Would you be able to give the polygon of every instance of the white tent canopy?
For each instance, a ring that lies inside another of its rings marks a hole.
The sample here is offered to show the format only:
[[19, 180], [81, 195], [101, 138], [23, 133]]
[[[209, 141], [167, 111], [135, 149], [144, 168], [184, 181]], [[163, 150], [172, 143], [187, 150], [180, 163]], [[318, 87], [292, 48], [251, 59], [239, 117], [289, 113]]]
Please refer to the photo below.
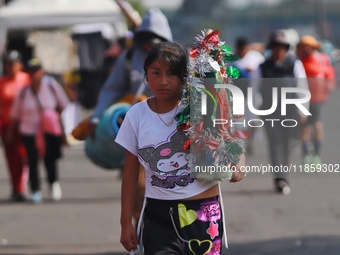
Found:
[[112, 24], [117, 35], [119, 36], [124, 34], [127, 29], [125, 18], [120, 9], [114, 0], [14, 0], [7, 5], [0, 8], [0, 55], [4, 48], [8, 30], [22, 30], [42, 28], [70, 26], [80, 24], [102, 23], [104, 22]]
[[6, 6], [0, 9], [0, 25], [11, 29], [20, 28], [59, 26], [84, 23], [93, 23], [108, 22], [113, 24], [125, 21], [117, 4], [112, 0], [15, 0]]

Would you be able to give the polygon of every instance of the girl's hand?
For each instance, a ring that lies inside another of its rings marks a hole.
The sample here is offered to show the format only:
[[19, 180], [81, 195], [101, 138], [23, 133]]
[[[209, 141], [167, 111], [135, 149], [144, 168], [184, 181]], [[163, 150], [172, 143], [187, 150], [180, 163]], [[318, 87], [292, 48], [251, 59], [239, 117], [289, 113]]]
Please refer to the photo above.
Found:
[[137, 246], [139, 242], [137, 237], [135, 229], [131, 223], [127, 224], [122, 224], [122, 228], [120, 241], [121, 243], [128, 252], [129, 250], [129, 252], [135, 249], [137, 249]]
[[137, 186], [139, 175], [139, 162], [137, 156], [136, 156], [127, 150], [125, 152], [125, 161], [122, 179], [121, 192], [121, 215], [120, 219], [121, 225], [121, 237], [120, 241], [124, 247], [127, 251], [131, 251], [138, 247], [138, 240], [135, 229], [132, 223], [132, 217], [133, 207], [135, 199]]
[[240, 156], [240, 160], [238, 164], [236, 166], [236, 171], [234, 171], [231, 179], [230, 182], [238, 182], [242, 180], [246, 173], [245, 169], [244, 171], [245, 161], [245, 155], [243, 154], [241, 155]]

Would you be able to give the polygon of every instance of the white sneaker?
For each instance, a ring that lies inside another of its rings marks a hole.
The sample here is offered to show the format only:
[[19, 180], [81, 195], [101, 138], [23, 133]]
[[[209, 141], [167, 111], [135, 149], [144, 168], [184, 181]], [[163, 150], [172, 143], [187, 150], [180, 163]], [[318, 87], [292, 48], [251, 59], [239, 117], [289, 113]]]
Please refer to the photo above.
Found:
[[50, 196], [52, 200], [57, 201], [61, 200], [62, 196], [62, 193], [61, 188], [59, 182], [55, 182], [51, 184]]
[[275, 182], [276, 187], [276, 191], [279, 193], [284, 194], [282, 195], [287, 195], [291, 193], [291, 189], [287, 181], [283, 179], [283, 180], [280, 179]]

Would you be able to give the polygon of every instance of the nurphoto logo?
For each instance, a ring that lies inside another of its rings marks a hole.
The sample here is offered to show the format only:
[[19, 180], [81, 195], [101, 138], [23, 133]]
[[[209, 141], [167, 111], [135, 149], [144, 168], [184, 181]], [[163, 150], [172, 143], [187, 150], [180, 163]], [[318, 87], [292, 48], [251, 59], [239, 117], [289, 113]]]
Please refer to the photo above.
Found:
[[[295, 87], [271, 87], [266, 89], [272, 90], [271, 94], [272, 102], [270, 109], [256, 109], [254, 101], [253, 88], [248, 86], [247, 91], [248, 95], [246, 98], [240, 88], [231, 84], [215, 84], [214, 89], [225, 89], [232, 94], [232, 114], [242, 116], [245, 114], [245, 101], [250, 112], [255, 115], [260, 116], [271, 116], [278, 108], [280, 111], [280, 116], [287, 116], [287, 107], [294, 105], [303, 115], [308, 116], [311, 114], [304, 104], [309, 103], [311, 96], [310, 91], [307, 89]], [[271, 122], [273, 128], [278, 121], [283, 127], [294, 127], [298, 124], [297, 120], [288, 118], [287, 119], [277, 118], [259, 119], [239, 120], [230, 119], [232, 120], [222, 119], [213, 119], [213, 126], [226, 124], [230, 123], [230, 126], [234, 126], [238, 125], [254, 127], [261, 127], [264, 125], [264, 121]], [[201, 115], [207, 115], [207, 94], [202, 91], [201, 94]], [[298, 95], [298, 97], [292, 98], [287, 97], [293, 94]]]

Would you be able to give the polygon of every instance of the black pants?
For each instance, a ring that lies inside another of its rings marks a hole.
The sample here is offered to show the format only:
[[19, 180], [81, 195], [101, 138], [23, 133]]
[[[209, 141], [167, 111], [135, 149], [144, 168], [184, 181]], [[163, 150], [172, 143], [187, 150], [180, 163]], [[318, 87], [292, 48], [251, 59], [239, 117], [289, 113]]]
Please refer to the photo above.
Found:
[[[285, 127], [281, 125], [281, 121], [275, 121], [274, 127], [271, 121], [264, 121], [265, 128], [267, 136], [270, 158], [270, 162], [271, 166], [275, 167], [288, 166], [290, 161], [290, 155], [291, 151], [290, 147], [290, 143], [294, 136], [294, 132], [296, 131], [296, 127]], [[283, 171], [274, 172], [274, 178], [287, 178], [288, 174]], [[276, 116], [267, 119], [280, 119]], [[292, 119], [294, 118], [289, 118]]]
[[306, 125], [311, 125], [317, 123], [315, 122], [321, 121], [323, 105], [323, 103], [310, 103], [310, 107], [309, 110], [312, 115], [308, 116], [307, 121], [305, 124]]
[[172, 255], [207, 254], [221, 254], [222, 249], [223, 224], [220, 204], [217, 196], [212, 198], [186, 201], [188, 200], [165, 200], [147, 199], [147, 204], [145, 209], [143, 235], [144, 254], [151, 255]]
[[[47, 175], [48, 182], [50, 185], [58, 180], [57, 159], [61, 157], [61, 152], [60, 154], [61, 146], [61, 138], [46, 134], [45, 135], [45, 140], [46, 152], [44, 158], [44, 163]], [[28, 161], [29, 169], [29, 178], [31, 191], [34, 192], [39, 191], [41, 188], [40, 182], [40, 178], [38, 166], [39, 161], [38, 152], [35, 143], [35, 136], [20, 135], [23, 142], [27, 152]]]

